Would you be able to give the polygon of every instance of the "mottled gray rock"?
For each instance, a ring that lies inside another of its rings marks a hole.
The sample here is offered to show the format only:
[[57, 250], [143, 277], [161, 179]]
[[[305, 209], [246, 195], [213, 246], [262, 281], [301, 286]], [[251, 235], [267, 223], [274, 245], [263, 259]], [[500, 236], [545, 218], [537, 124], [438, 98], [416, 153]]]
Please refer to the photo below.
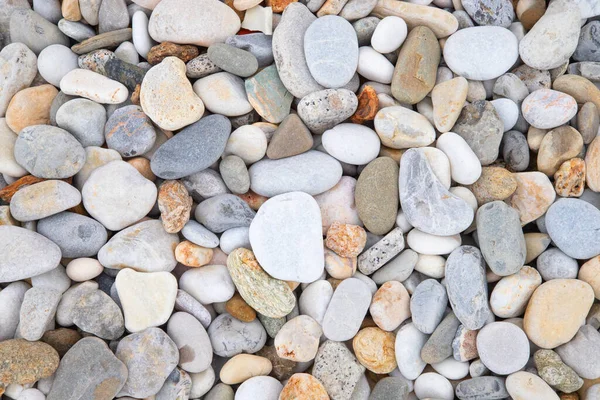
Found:
[[10, 203], [10, 211], [15, 220], [24, 222], [38, 220], [59, 213], [77, 205], [81, 202], [81, 195], [77, 189], [63, 181], [55, 180], [46, 180], [23, 188], [16, 192], [13, 196]]
[[204, 400], [234, 400], [234, 392], [231, 386], [222, 383], [218, 383], [204, 396]]
[[183, 178], [182, 181], [189, 193], [196, 202], [201, 202], [205, 199], [213, 197], [218, 195], [230, 193], [230, 192], [218, 171], [209, 168], [202, 171], [194, 173]]
[[258, 67], [262, 68], [270, 65], [274, 62], [272, 46], [272, 40], [273, 36], [262, 33], [251, 33], [253, 34], [239, 35], [232, 36], [226, 39], [225, 43], [232, 46], [249, 52], [255, 56], [258, 62]]
[[582, 27], [579, 38], [576, 50], [573, 54], [573, 58], [578, 61], [591, 61], [596, 62], [600, 61], [600, 21], [595, 20], [588, 23]]
[[213, 232], [220, 233], [228, 229], [243, 226], [249, 226], [256, 213], [240, 198], [231, 194], [222, 194], [210, 198], [202, 202], [196, 207], [195, 214], [196, 220]]
[[427, 279], [417, 286], [410, 299], [410, 306], [412, 322], [421, 332], [428, 334], [432, 334], [442, 319], [447, 306], [448, 300], [445, 287], [434, 279]]
[[61, 252], [59, 247], [51, 241], [39, 234], [26, 229], [15, 226], [5, 225], [7, 226], [0, 226], [0, 252], [3, 256], [0, 259], [0, 282], [11, 282], [32, 277], [49, 271], [57, 267], [61, 258]]
[[95, 30], [90, 26], [80, 22], [69, 21], [63, 18], [58, 23], [58, 27], [61, 32], [65, 35], [77, 41], [77, 42], [81, 42], [92, 37], [96, 34]]
[[212, 320], [212, 316], [208, 309], [188, 293], [180, 289], [177, 292], [177, 296], [175, 302], [175, 311], [183, 311], [195, 317], [202, 325], [205, 329], [208, 328]]
[[477, 212], [477, 232], [480, 248], [487, 264], [494, 273], [501, 276], [507, 276], [517, 272], [525, 264], [526, 252], [526, 246], [518, 211], [501, 201], [495, 201], [482, 205]]
[[314, 133], [320, 134], [342, 122], [354, 114], [358, 106], [358, 100], [355, 94], [349, 90], [345, 89], [328, 89], [314, 92], [302, 97], [297, 107], [298, 114], [309, 129]]
[[20, 133], [15, 143], [14, 152], [16, 161], [34, 176], [49, 179], [61, 179], [73, 176], [82, 168], [85, 162], [85, 152], [81, 143], [65, 130], [47, 125], [35, 125], [24, 128]]
[[467, 12], [463, 10], [457, 10], [452, 13], [454, 16], [458, 21], [458, 30], [468, 28], [476, 26], [475, 25], [473, 21]]
[[123, 315], [118, 305], [105, 293], [99, 290], [90, 291], [81, 296], [72, 309], [72, 319], [74, 324], [83, 331], [90, 333], [103, 339], [112, 340], [118, 339], [123, 335], [125, 328]]
[[[105, 63], [104, 67], [107, 77], [125, 85], [130, 92], [134, 91], [137, 85], [141, 85], [147, 70], [138, 66], [125, 61], [117, 57], [111, 57]], [[115, 50], [115, 56], [117, 53]]]
[[579, 267], [578, 263], [575, 259], [568, 256], [557, 248], [550, 248], [539, 255], [536, 261], [536, 265], [537, 269], [545, 282], [553, 279], [573, 279], [577, 278]]
[[250, 179], [246, 165], [240, 157], [233, 155], [231, 155], [224, 158], [219, 165], [219, 170], [223, 180], [232, 193], [241, 194], [248, 192], [250, 185]]
[[[0, 95], [0, 117], [4, 117], [8, 105], [13, 96], [19, 91], [29, 86], [37, 75], [37, 57], [27, 46], [22, 43], [10, 43], [0, 51], [0, 59], [3, 65], [2, 71], [0, 73], [0, 84], [3, 89]], [[0, 41], [2, 40], [3, 33], [0, 28]], [[0, 7], [0, 13], [6, 11]], [[12, 7], [6, 7], [7, 11]]]
[[210, 248], [216, 248], [219, 244], [219, 238], [213, 233], [197, 222], [192, 220], [187, 222], [181, 231], [181, 233], [184, 237], [186, 239], [200, 246]]
[[281, 80], [288, 91], [298, 98], [302, 98], [310, 93], [323, 89], [312, 76], [307, 65], [304, 50], [304, 39], [305, 33], [310, 25], [317, 19], [304, 4], [298, 3], [292, 3], [285, 8], [281, 20], [278, 25], [273, 34], [272, 47], [274, 58]]
[[341, 342], [352, 339], [358, 332], [371, 302], [371, 293], [367, 285], [361, 281], [355, 278], [349, 278], [342, 281], [335, 291], [327, 308], [322, 325], [324, 334], [328, 339]]
[[36, 341], [40, 339], [53, 321], [55, 316], [58, 304], [61, 298], [61, 292], [56, 290], [38, 287], [33, 287], [25, 292], [20, 311], [19, 330], [20, 337], [30, 341]]
[[155, 400], [171, 400], [184, 399], [190, 395], [192, 383], [192, 380], [189, 374], [185, 371], [179, 368], [175, 368], [169, 375], [161, 389], [155, 396]]
[[277, 160], [261, 160], [251, 166], [249, 170], [251, 190], [258, 194], [269, 197], [284, 193], [295, 191], [302, 191], [312, 195], [320, 194], [330, 189], [338, 183], [342, 175], [341, 163], [332, 157], [322, 152], [312, 150], [298, 155]]
[[94, 146], [102, 146], [104, 143], [104, 126], [106, 122], [106, 110], [102, 105], [90, 100], [81, 98], [68, 101], [61, 106], [56, 113], [56, 125], [72, 134], [81, 144], [83, 147]]
[[[22, 9], [27, 10], [32, 9], [29, 0], [2, 0], [0, 3], [0, 47], [9, 45], [11, 43], [10, 32], [10, 18], [12, 13], [16, 10]], [[58, 18], [60, 18], [60, 6], [58, 12], [54, 11]], [[50, 8], [54, 8], [54, 5], [50, 4]], [[53, 18], [48, 18], [44, 17], [50, 21]], [[47, 14], [40, 11], [40, 14]], [[34, 8], [39, 8], [35, 5], [34, 3]]]
[[550, 386], [557, 390], [567, 393], [571, 393], [580, 389], [584, 382], [572, 368], [563, 363], [560, 357], [555, 351], [542, 349], [536, 352], [534, 356], [535, 365], [541, 378], [545, 380]]
[[117, 30], [129, 27], [129, 16], [125, 0], [103, 0], [99, 8], [98, 21], [99, 33], [103, 33]]
[[209, 75], [223, 71], [209, 59], [207, 52], [200, 55], [189, 61], [186, 65], [186, 74], [188, 78], [202, 78]]
[[357, 36], [359, 46], [370, 46], [371, 38], [374, 32], [377, 25], [380, 21], [380, 19], [373, 16], [362, 18], [356, 21], [352, 24]]
[[209, 47], [207, 53], [209, 58], [215, 65], [223, 70], [240, 77], [248, 77], [254, 74], [258, 68], [258, 62], [255, 56], [248, 51], [223, 43], [215, 43]]
[[409, 386], [406, 380], [401, 377], [386, 377], [377, 382], [368, 399], [371, 400], [402, 400], [407, 398], [409, 391]]
[[156, 132], [149, 117], [142, 111], [141, 107], [135, 105], [131, 105], [117, 109], [109, 118], [104, 128], [104, 133], [108, 148], [116, 150], [123, 157], [132, 157], [142, 155], [149, 151], [153, 147], [156, 137]]
[[136, 224], [122, 230], [113, 236], [98, 252], [98, 261], [106, 268], [117, 269], [130, 268], [143, 272], [150, 272], [171, 271], [176, 265], [174, 250], [179, 242], [177, 234], [166, 232], [161, 221], [157, 220], [148, 220]]
[[456, 388], [456, 396], [461, 400], [478, 400], [483, 398], [491, 400], [498, 400], [508, 398], [509, 396], [504, 383], [505, 379], [493, 376], [481, 376], [461, 381]]
[[98, 20], [99, 14], [98, 16], [101, 3], [101, 0], [79, 0], [79, 5], [82, 16], [89, 24], [94, 26], [98, 25], [99, 19]]
[[456, 123], [453, 128], [453, 131], [463, 137], [475, 153], [483, 165], [489, 165], [497, 159], [504, 130], [504, 125], [494, 107], [490, 102], [483, 100], [478, 100], [464, 107]]
[[164, 179], [176, 179], [204, 170], [217, 161], [223, 152], [231, 131], [231, 124], [227, 118], [221, 115], [212, 115], [201, 119], [185, 128], [162, 145], [154, 154], [151, 161], [152, 171], [158, 176]]
[[116, 58], [116, 55], [112, 51], [105, 49], [98, 49], [82, 55], [78, 56], [78, 64], [79, 68], [90, 70], [106, 76], [107, 73], [105, 67], [107, 62], [112, 59]]
[[69, 46], [69, 39], [60, 31], [56, 25], [48, 21], [33, 10], [22, 9], [18, 9], [11, 14], [10, 19], [10, 36], [13, 43], [19, 42], [24, 44], [37, 55], [45, 48], [53, 44], [61, 44], [65, 46]]
[[252, 354], [260, 350], [266, 344], [267, 335], [261, 323], [257, 320], [247, 323], [239, 320], [226, 313], [224, 313], [215, 318], [208, 329], [208, 334], [215, 354], [222, 357], [231, 357], [242, 352]]
[[496, 86], [502, 78], [508, 75], [515, 75], [528, 90], [521, 96], [521, 100], [525, 98], [530, 93], [536, 90], [546, 88], [551, 88], [551, 76], [549, 71], [536, 69], [524, 64], [513, 70], [513, 73], [508, 73], [499, 78], [494, 85], [494, 93], [496, 93]]
[[[87, 281], [82, 283], [74, 285], [70, 288], [66, 290], [61, 299], [56, 312], [56, 322], [60, 325], [67, 327], [73, 325], [73, 309], [79, 300], [81, 298], [88, 293], [94, 291], [100, 287], [96, 281]], [[102, 280], [103, 278], [97, 278], [98, 280]], [[110, 289], [111, 282], [108, 288]]]
[[453, 352], [452, 347], [452, 342], [454, 338], [460, 322], [453, 312], [449, 312], [440, 323], [424, 345], [421, 350], [421, 358], [425, 363], [430, 364], [441, 362], [447, 358], [452, 356]]
[[468, 228], [473, 221], [473, 210], [466, 201], [451, 193], [447, 189], [437, 178], [428, 162], [425, 154], [417, 149], [410, 149], [403, 154], [400, 163], [400, 169], [399, 182], [401, 207], [409, 223], [416, 228], [424, 232], [435, 235], [447, 236], [457, 234]]
[[274, 339], [277, 334], [286, 322], [286, 317], [276, 318], [269, 317], [261, 314], [257, 312], [257, 316], [269, 336]]
[[405, 246], [403, 234], [401, 228], [397, 227], [390, 232], [375, 244], [362, 253], [358, 258], [358, 267], [361, 272], [366, 275], [369, 275], [376, 271], [383, 266], [402, 251]]
[[524, 331], [519, 327], [514, 324], [507, 322], [493, 322], [484, 326], [479, 332], [476, 340], [478, 352], [481, 360], [487, 368], [496, 374], [503, 375], [507, 375], [522, 369], [528, 362], [530, 355], [529, 341]]
[[486, 274], [485, 270], [483, 257], [480, 251], [476, 247], [470, 246], [461, 246], [451, 253], [446, 262], [446, 269], [445, 273], [447, 294], [452, 308], [457, 317], [463, 325], [469, 329], [474, 330], [480, 329], [484, 325], [491, 313], [488, 302]]
[[581, 378], [588, 379], [595, 379], [600, 377], [600, 360], [596, 357], [589, 356], [596, 353], [597, 355], [600, 350], [600, 334], [596, 329], [589, 325], [583, 325], [572, 340], [556, 348], [556, 351], [564, 363], [573, 369]]
[[592, 205], [584, 201], [576, 199], [565, 198], [559, 200], [552, 205], [546, 213], [545, 218], [546, 227], [551, 238], [555, 245], [567, 255], [576, 259], [588, 259], [600, 254], [600, 236], [596, 235], [597, 230], [600, 229], [600, 211]]
[[530, 160], [530, 150], [525, 135], [517, 130], [512, 130], [504, 133], [501, 144], [503, 161], [504, 160], [508, 169], [512, 171], [519, 172], [525, 171], [528, 168]]
[[179, 353], [175, 344], [165, 332], [158, 328], [148, 328], [143, 331], [126, 336], [119, 343], [115, 353], [116, 357], [126, 365], [128, 372], [126, 383], [119, 392], [119, 396], [128, 395], [137, 398], [142, 398], [156, 394], [162, 386], [179, 361]]
[[479, 25], [488, 25], [501, 26], [507, 28], [510, 26], [515, 16], [512, 2], [509, 0], [484, 0], [480, 1], [474, 0], [463, 0], [462, 5], [472, 19]]
[[2, 341], [14, 338], [18, 325], [20, 317], [20, 309], [25, 293], [30, 287], [30, 285], [24, 282], [18, 281], [19, 282], [14, 282], [5, 287], [0, 293], [0, 341]]
[[419, 256], [416, 252], [410, 249], [406, 249], [399, 255], [388, 262], [371, 276], [371, 278], [376, 284], [381, 285], [387, 281], [394, 280], [401, 282], [405, 281], [412, 273], [417, 263]]
[[345, 19], [336, 15], [326, 15], [312, 22], [304, 34], [304, 52], [309, 70], [314, 79], [321, 85], [327, 88], [337, 88], [342, 87], [350, 81], [356, 71], [358, 62], [358, 44], [356, 34], [351, 24]]
[[43, 219], [39, 220], [37, 224], [37, 231], [58, 245], [62, 253], [62, 257], [68, 258], [91, 257], [96, 255], [100, 249], [107, 241], [107, 232], [103, 225], [93, 219], [86, 216], [71, 212], [66, 211]]
[[86, 337], [77, 342], [63, 357], [55, 374], [52, 387], [47, 396], [47, 400], [73, 400], [94, 399], [99, 392], [107, 399], [116, 396], [123, 386], [128, 376], [128, 369], [113, 353], [101, 339], [93, 337]]
[[355, 387], [365, 371], [365, 369], [348, 349], [344, 343], [328, 340], [321, 345], [314, 360], [312, 375], [321, 382], [332, 399], [350, 399]]

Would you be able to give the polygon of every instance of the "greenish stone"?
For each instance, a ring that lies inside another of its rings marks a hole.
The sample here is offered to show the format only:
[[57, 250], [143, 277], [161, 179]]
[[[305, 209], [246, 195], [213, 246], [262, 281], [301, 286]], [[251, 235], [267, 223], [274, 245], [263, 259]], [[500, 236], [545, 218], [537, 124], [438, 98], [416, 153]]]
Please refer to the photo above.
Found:
[[258, 113], [267, 121], [273, 123], [280, 123], [289, 113], [291, 104], [293, 100], [293, 95], [287, 91], [280, 78], [275, 64], [264, 69], [254, 76], [245, 81], [245, 86], [248, 99], [251, 104]]

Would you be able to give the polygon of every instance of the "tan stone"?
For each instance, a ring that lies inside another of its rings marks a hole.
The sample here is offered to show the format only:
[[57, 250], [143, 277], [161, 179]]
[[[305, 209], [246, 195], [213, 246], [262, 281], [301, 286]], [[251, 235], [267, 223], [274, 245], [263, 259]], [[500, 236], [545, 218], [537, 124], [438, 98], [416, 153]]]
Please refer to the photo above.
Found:
[[226, 302], [225, 307], [226, 311], [231, 315], [241, 321], [246, 322], [251, 322], [256, 319], [256, 314], [255, 310], [250, 307], [241, 296], [237, 291], [233, 297]]
[[279, 400], [329, 400], [329, 397], [324, 387], [319, 380], [310, 374], [302, 373], [296, 373], [290, 377], [280, 394]]
[[357, 257], [343, 257], [337, 254], [333, 251], [328, 248], [324, 249], [325, 264], [325, 268], [328, 274], [333, 278], [342, 280], [353, 276], [356, 271], [357, 267]]
[[247, 193], [243, 194], [237, 194], [236, 196], [240, 197], [243, 200], [255, 211], [259, 209], [262, 204], [268, 200], [268, 197], [260, 195], [257, 194], [250, 190]]
[[0, 342], [0, 361], [0, 381], [6, 385], [13, 384], [32, 384], [42, 378], [46, 378], [52, 375], [58, 367], [59, 363], [59, 356], [56, 350], [49, 345], [38, 341], [30, 342], [24, 339], [12, 339]]
[[266, 345], [262, 349], [254, 354], [258, 356], [264, 357], [270, 360], [272, 364], [272, 368], [271, 376], [273, 376], [281, 381], [289, 379], [294, 373], [294, 370], [297, 364], [296, 362], [286, 359], [284, 359], [278, 356], [275, 347]]
[[479, 206], [494, 201], [503, 200], [511, 196], [517, 190], [517, 181], [511, 172], [504, 168], [500, 167], [483, 167], [481, 176], [474, 184], [469, 187], [476, 198]]
[[266, 152], [268, 158], [273, 159], [279, 159], [296, 155], [303, 153], [311, 149], [313, 145], [313, 137], [309, 130], [302, 121], [296, 114], [290, 114], [283, 120], [272, 136]]
[[[406, 39], [401, 48], [394, 71], [391, 86], [392, 93], [393, 97], [402, 103], [411, 104], [415, 104], [421, 101], [434, 87], [441, 56], [441, 50], [435, 35], [430, 29], [425, 26], [419, 26], [410, 31]], [[414, 61], [419, 59], [419, 63]]]
[[594, 301], [594, 291], [588, 283], [574, 279], [556, 279], [546, 282], [537, 288], [530, 300], [526, 310], [523, 323], [526, 334], [533, 343], [542, 348], [551, 349], [568, 342], [573, 338], [581, 326], [585, 323], [585, 319]]
[[582, 195], [585, 188], [586, 164], [582, 158], [574, 158], [563, 162], [554, 175], [554, 184], [556, 192], [559, 196], [566, 197], [578, 197]]
[[148, 53], [146, 58], [151, 65], [155, 65], [159, 63], [167, 57], [172, 56], [176, 57], [186, 63], [199, 55], [199, 50], [196, 46], [190, 45], [182, 45], [169, 42], [164, 42], [152, 47]]
[[595, 104], [591, 102], [586, 102], [580, 109], [577, 115], [577, 127], [582, 136], [583, 140], [585, 144], [589, 144], [596, 136], [598, 132], [600, 125], [600, 114], [598, 108]]
[[370, 86], [366, 84], [357, 96], [358, 100], [358, 106], [356, 112], [350, 118], [351, 122], [357, 124], [362, 124], [368, 121], [372, 121], [375, 117], [379, 109], [379, 100], [376, 91]]
[[600, 192], [600, 137], [596, 137], [588, 146], [585, 158], [586, 170], [586, 178], [587, 186], [592, 190], [596, 192]]
[[177, 246], [175, 250], [175, 257], [178, 262], [189, 267], [200, 267], [209, 264], [213, 256], [213, 249], [201, 247], [189, 241], [182, 241]]
[[542, 140], [538, 151], [537, 166], [539, 171], [551, 177], [557, 171], [562, 163], [577, 156], [583, 148], [583, 140], [579, 132], [570, 126], [565, 125], [552, 130], [545, 135]]
[[69, 21], [81, 21], [82, 17], [79, 4], [79, 0], [62, 0], [61, 12], [64, 18]]
[[434, 32], [437, 38], [444, 38], [449, 36], [458, 29], [458, 20], [450, 13], [437, 7], [433, 7], [394, 0], [379, 0], [371, 14], [377, 17], [382, 18], [389, 16], [397, 16], [402, 18], [407, 23], [409, 30], [419, 26], [426, 26]]
[[23, 128], [34, 125], [50, 125], [50, 110], [52, 103], [59, 91], [54, 86], [49, 84], [45, 84], [38, 86], [24, 89], [16, 93], [11, 100], [6, 111], [6, 122], [12, 131], [18, 134]]
[[563, 75], [554, 80], [553, 85], [553, 89], [571, 95], [580, 104], [591, 102], [595, 104], [600, 110], [600, 90], [589, 80], [581, 76], [572, 74]]
[[407, 150], [408, 149], [395, 149], [381, 145], [380, 152], [378, 156], [379, 157], [388, 157], [399, 163], [402, 156]]
[[519, 20], [523, 25], [526, 30], [530, 30], [537, 21], [542, 17], [546, 10], [546, 2], [543, 0], [519, 0], [517, 4], [516, 9], [517, 16]]
[[554, 201], [556, 196], [553, 185], [545, 174], [537, 171], [531, 172], [514, 173], [513, 175], [517, 182], [517, 188], [509, 200], [509, 204], [519, 212], [521, 224], [524, 225], [535, 220], [544, 214]]
[[266, 376], [272, 371], [272, 363], [266, 358], [248, 354], [238, 354], [227, 361], [221, 369], [219, 377], [222, 382], [230, 385], [242, 383], [248, 379], [257, 376]]
[[540, 129], [530, 126], [528, 130], [527, 137], [528, 146], [532, 151], [537, 152], [539, 149], [542, 141], [544, 137], [549, 130], [544, 129]]
[[7, 204], [6, 206], [0, 206], [0, 226], [4, 225], [19, 226], [20, 226], [20, 222], [16, 220], [13, 218], [11, 213], [10, 212], [10, 208]]
[[327, 15], [336, 15], [340, 13], [342, 9], [349, 0], [326, 0], [322, 6], [317, 13], [317, 16], [320, 17]]
[[77, 330], [65, 328], [61, 328], [45, 332], [41, 340], [46, 343], [53, 347], [58, 353], [61, 358], [63, 357], [70, 348], [82, 338], [81, 334]]
[[388, 331], [393, 331], [405, 320], [411, 316], [410, 307], [410, 296], [403, 284], [397, 281], [388, 281], [379, 288], [373, 297], [369, 310], [372, 317], [377, 326], [383, 330]]
[[273, 13], [282, 13], [286, 7], [290, 4], [294, 2], [297, 2], [299, 0], [266, 0], [266, 6], [272, 8]]
[[138, 170], [139, 173], [147, 179], [152, 181], [156, 180], [156, 175], [152, 172], [149, 160], [143, 157], [135, 157], [127, 160], [128, 163]]
[[600, 300], [600, 256], [596, 256], [588, 261], [582, 265], [579, 271], [578, 279], [583, 281], [589, 284], [592, 288], [594, 292], [595, 297]]
[[397, 365], [395, 357], [395, 336], [393, 333], [384, 331], [376, 327], [371, 327], [359, 331], [353, 340], [353, 348], [358, 361], [369, 370], [377, 374], [385, 374], [389, 373], [395, 369]]
[[461, 112], [466, 100], [469, 85], [466, 79], [462, 77], [456, 77], [456, 78], [443, 82], [435, 86], [432, 91], [431, 96], [433, 107], [433, 117], [437, 130], [442, 133], [449, 132], [456, 122]]
[[526, 244], [526, 255], [525, 264], [529, 263], [539, 256], [540, 254], [546, 250], [549, 245], [551, 241], [550, 236], [544, 233], [534, 232], [529, 233], [525, 233], [524, 236]]
[[327, 235], [325, 245], [339, 255], [343, 257], [357, 257], [363, 250], [365, 246], [367, 238], [366, 232], [362, 227], [355, 225], [334, 222], [327, 231]]
[[[189, 220], [193, 201], [184, 184], [176, 180], [167, 180], [160, 186], [158, 194], [158, 207], [161, 213], [162, 224], [166, 232], [171, 233], [176, 233], [182, 230], [184, 226]], [[212, 251], [209, 258], [212, 257]], [[187, 258], [188, 254], [183, 257]]]

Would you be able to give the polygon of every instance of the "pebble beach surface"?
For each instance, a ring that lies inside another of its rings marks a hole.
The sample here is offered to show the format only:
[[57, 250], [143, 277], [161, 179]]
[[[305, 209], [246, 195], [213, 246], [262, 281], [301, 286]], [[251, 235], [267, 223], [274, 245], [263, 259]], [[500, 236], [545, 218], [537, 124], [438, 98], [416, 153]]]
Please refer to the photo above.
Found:
[[600, 0], [0, 0], [0, 400], [600, 400]]

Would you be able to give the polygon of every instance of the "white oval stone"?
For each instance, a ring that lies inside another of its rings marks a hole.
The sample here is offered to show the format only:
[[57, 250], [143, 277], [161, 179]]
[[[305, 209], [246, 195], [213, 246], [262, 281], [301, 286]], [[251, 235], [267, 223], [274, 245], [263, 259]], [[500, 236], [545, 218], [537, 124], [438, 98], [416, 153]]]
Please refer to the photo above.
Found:
[[421, 358], [420, 353], [422, 348], [427, 341], [429, 336], [419, 331], [413, 323], [408, 323], [400, 328], [396, 334], [395, 351], [396, 360], [398, 364], [398, 368], [402, 375], [408, 379], [412, 380], [417, 379], [427, 364]]
[[430, 398], [438, 400], [454, 400], [454, 389], [451, 383], [443, 376], [436, 373], [429, 372], [421, 375], [414, 381], [414, 392], [420, 400]]
[[382, 55], [369, 46], [364, 46], [359, 48], [359, 54], [357, 70], [358, 74], [369, 80], [385, 84], [390, 84], [392, 80], [394, 69], [394, 65]]
[[202, 372], [210, 368], [213, 357], [212, 346], [208, 335], [205, 329], [202, 325], [195, 317], [188, 313], [184, 312], [176, 312], [170, 317], [167, 327], [167, 332], [169, 336], [177, 346], [179, 350], [179, 366], [186, 371], [192, 373], [197, 373]]
[[197, 80], [193, 86], [194, 92], [200, 97], [209, 111], [227, 116], [237, 116], [245, 114], [253, 110], [252, 106], [247, 99], [244, 83], [242, 79], [228, 72], [219, 72]]
[[342, 281], [335, 291], [329, 305], [323, 321], [323, 330], [324, 334], [328, 339], [341, 342], [352, 339], [356, 335], [367, 312], [371, 301], [371, 293], [366, 284], [355, 278], [349, 278]]
[[419, 254], [417, 262], [414, 268], [416, 271], [420, 272], [425, 275], [437, 279], [442, 279], [445, 275], [445, 258], [439, 255], [433, 255]]
[[203, 305], [227, 301], [232, 297], [235, 291], [235, 287], [226, 266], [222, 265], [207, 265], [200, 268], [194, 268], [190, 269], [183, 274], [179, 281], [180, 288], [191, 295]]
[[429, 146], [435, 139], [435, 130], [431, 124], [425, 117], [418, 113], [409, 109], [399, 106], [382, 108], [375, 117], [374, 123], [375, 129], [381, 140], [383, 145], [396, 149], [400, 149]]
[[276, 279], [300, 282], [313, 282], [321, 276], [324, 268], [324, 259], [321, 220], [320, 210], [315, 200], [308, 194], [301, 192], [292, 192], [273, 197], [266, 201], [259, 209], [250, 226], [249, 237], [255, 256], [264, 270]]
[[479, 159], [464, 139], [460, 136], [452, 132], [447, 132], [438, 137], [436, 143], [436, 147], [444, 152], [448, 158], [450, 162], [452, 179], [459, 184], [468, 185], [472, 184], [478, 180], [481, 175], [482, 169]]
[[378, 136], [373, 130], [365, 126], [356, 124], [345, 123], [338, 125], [324, 133], [321, 138], [323, 146], [327, 152], [335, 158], [346, 163], [356, 165], [363, 165], [368, 163], [377, 157], [379, 153], [381, 144]]
[[426, 233], [415, 228], [410, 231], [407, 236], [407, 242], [408, 246], [419, 254], [432, 255], [441, 255], [450, 254], [455, 249], [461, 245], [461, 239], [460, 234], [449, 236], [439, 236]]
[[[265, 400], [278, 400], [283, 387], [283, 385], [275, 378], [268, 376], [255, 376], [245, 381], [240, 385], [235, 393], [235, 400], [254, 400], [258, 399]], [[218, 398], [214, 399], [218, 400]]]
[[64, 75], [60, 82], [60, 88], [62, 92], [68, 95], [83, 97], [94, 101], [98, 103], [107, 104], [119, 104], [124, 102], [128, 99], [129, 93], [126, 87], [119, 82], [115, 81], [93, 71], [82, 69], [73, 69]]
[[499, 99], [495, 99], [490, 102], [494, 107], [504, 125], [504, 132], [511, 130], [516, 124], [519, 118], [520, 114], [518, 105], [512, 100], [507, 98], [501, 98]]
[[68, 277], [72, 280], [76, 282], [82, 282], [93, 279], [99, 275], [103, 272], [103, 267], [98, 260], [91, 258], [79, 258], [73, 260], [69, 262], [66, 268], [66, 273]]
[[325, 280], [317, 280], [306, 287], [300, 296], [298, 303], [300, 313], [311, 317], [320, 324], [322, 324], [328, 306], [332, 296], [333, 296], [333, 289], [330, 283]]
[[554, 90], [542, 88], [535, 91], [528, 95], [523, 101], [521, 108], [524, 119], [537, 129], [551, 129], [562, 125], [568, 122], [576, 115], [578, 108], [576, 100], [570, 95]]
[[57, 87], [59, 87], [62, 78], [70, 71], [78, 68], [78, 56], [68, 47], [59, 44], [55, 44], [47, 47], [41, 51], [38, 57], [38, 70], [41, 76], [49, 83]]
[[472, 80], [487, 80], [499, 77], [511, 68], [518, 59], [519, 54], [517, 37], [506, 28], [495, 26], [480, 26], [461, 29], [450, 36], [445, 43], [443, 50], [443, 58], [450, 69], [456, 74]]
[[371, 45], [373, 49], [382, 54], [385, 54], [393, 52], [399, 48], [407, 37], [408, 30], [406, 22], [401, 18], [397, 16], [387, 16], [378, 23], [371, 38]]
[[309, 316], [305, 315], [299, 315], [284, 324], [275, 337], [274, 343], [278, 356], [282, 358], [298, 362], [308, 362], [314, 359], [317, 353], [319, 346], [319, 340], [323, 332], [319, 323]]
[[508, 392], [513, 400], [559, 400], [559, 397], [556, 393], [543, 379], [536, 375], [525, 371], [520, 371], [512, 374], [506, 379], [506, 388]]
[[138, 54], [144, 58], [146, 58], [149, 51], [156, 43], [151, 37], [148, 31], [149, 19], [145, 12], [141, 10], [135, 12], [132, 18], [132, 37], [133, 43]]
[[452, 380], [459, 380], [465, 378], [469, 373], [469, 362], [463, 362], [455, 360], [453, 357], [450, 357], [445, 360], [438, 363], [432, 364], [432, 367], [440, 374], [446, 378]]
[[231, 133], [225, 147], [222, 157], [225, 157], [229, 155], [235, 155], [241, 158], [247, 165], [255, 163], [263, 158], [267, 149], [267, 139], [264, 133], [259, 127], [252, 125], [243, 125]]

